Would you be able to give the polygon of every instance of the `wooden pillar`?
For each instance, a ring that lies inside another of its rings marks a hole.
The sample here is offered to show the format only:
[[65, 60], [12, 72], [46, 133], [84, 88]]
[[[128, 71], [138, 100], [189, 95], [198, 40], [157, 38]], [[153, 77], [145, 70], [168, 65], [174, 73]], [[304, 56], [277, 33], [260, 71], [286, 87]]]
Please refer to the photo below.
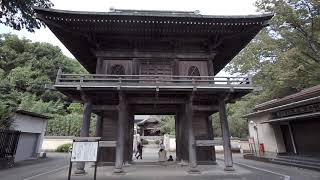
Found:
[[[208, 122], [207, 120], [208, 126], [208, 135], [210, 136], [208, 136], [210, 140], [214, 140], [213, 130], [212, 121], [212, 116], [210, 116], [212, 115], [208, 116]], [[212, 160], [215, 161], [216, 161], [215, 146], [210, 147], [212, 148], [212, 153], [211, 157], [212, 155]]]
[[188, 172], [191, 173], [199, 173], [199, 171], [197, 168], [196, 149], [195, 139], [194, 135], [192, 122], [193, 120], [193, 110], [192, 106], [193, 104], [192, 99], [193, 101], [193, 95], [191, 95], [188, 100], [186, 104], [185, 113], [186, 111], [186, 118], [188, 137], [188, 145], [189, 155], [188, 153], [189, 159], [189, 168]]
[[121, 92], [119, 92], [119, 96], [118, 115], [118, 125], [117, 138], [116, 155], [116, 159], [114, 173], [122, 173], [124, 172], [122, 168], [123, 166], [124, 158], [124, 154], [125, 136], [125, 124], [127, 116], [127, 111], [125, 95]]
[[101, 137], [102, 135], [102, 126], [103, 122], [102, 124], [103, 118], [103, 113], [102, 113], [98, 115], [97, 114], [96, 129], [96, 135], [97, 137]]
[[181, 142], [180, 137], [181, 139], [180, 135], [179, 120], [180, 120], [179, 117], [180, 119], [179, 115], [180, 117], [179, 113], [176, 113], [175, 118], [175, 130], [176, 138], [175, 136], [176, 140], [176, 161], [180, 161], [181, 159], [181, 145], [180, 147]]
[[213, 60], [212, 59], [208, 59], [207, 62], [208, 67], [207, 65], [208, 68], [208, 76], [214, 76], [214, 71]]
[[294, 154], [297, 154], [296, 142], [295, 141], [293, 133], [292, 127], [290, 122], [288, 122], [288, 126], [290, 137], [292, 143]]
[[[89, 100], [89, 102], [86, 102], [84, 105], [83, 119], [81, 128], [80, 133], [80, 137], [89, 137], [90, 120], [91, 116], [92, 108], [92, 104]], [[78, 162], [77, 165], [77, 171], [76, 169], [75, 174], [84, 174], [85, 172], [84, 168], [85, 166], [85, 162]]]
[[129, 130], [128, 137], [129, 135], [128, 139], [129, 143], [128, 141], [128, 151], [129, 149], [128, 156], [128, 161], [131, 162], [132, 162], [133, 150], [133, 144], [134, 128], [134, 113], [130, 112], [129, 115], [128, 119], [129, 121]]
[[229, 130], [227, 117], [226, 110], [226, 105], [224, 100], [219, 100], [219, 112], [221, 127], [223, 143], [224, 153], [225, 171], [234, 171], [233, 164], [231, 148], [230, 139], [230, 135]]

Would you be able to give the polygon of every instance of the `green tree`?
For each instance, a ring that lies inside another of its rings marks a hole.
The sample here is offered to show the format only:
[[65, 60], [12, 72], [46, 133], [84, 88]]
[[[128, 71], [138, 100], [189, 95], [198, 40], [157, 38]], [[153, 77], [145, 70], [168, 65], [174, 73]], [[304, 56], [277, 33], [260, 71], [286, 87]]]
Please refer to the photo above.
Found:
[[[47, 43], [32, 42], [26, 39], [21, 39], [14, 35], [8, 34], [0, 34], [0, 106], [0, 120], [1, 124], [0, 128], [9, 128], [11, 123], [9, 116], [16, 110], [22, 109], [47, 115], [53, 118], [49, 119], [48, 131], [48, 135], [79, 135], [80, 129], [80, 125], [82, 121], [82, 105], [73, 103], [66, 97], [57, 91], [49, 91], [45, 89], [45, 84], [54, 84], [57, 71], [60, 67], [64, 67], [63, 71], [69, 73], [87, 73], [84, 69], [78, 62], [63, 55], [60, 49]], [[95, 129], [92, 126], [91, 133], [93, 134]], [[95, 121], [93, 116], [92, 125], [94, 125]]]
[[164, 116], [159, 116], [160, 120], [161, 118], [160, 125], [160, 129], [161, 133], [166, 134], [175, 135], [175, 121], [174, 116], [166, 115]]
[[33, 33], [34, 29], [38, 29], [45, 24], [35, 18], [35, 10], [34, 12], [33, 6], [48, 8], [52, 7], [54, 5], [49, 1], [51, 0], [1, 0], [0, 7], [1, 5], [0, 22], [0, 23], [13, 28], [13, 29], [18, 30], [25, 28], [29, 31]]
[[[240, 74], [249, 74], [253, 75], [253, 81], [256, 86], [260, 86], [264, 89], [258, 93], [251, 93], [240, 101], [234, 104], [228, 105], [228, 115], [230, 126], [231, 136], [243, 136], [247, 133], [245, 127], [247, 123], [245, 119], [240, 118], [251, 111], [255, 105], [273, 99], [283, 97], [290, 94], [295, 93], [303, 89], [320, 84], [320, 2], [316, 0], [258, 0], [257, 7], [263, 12], [272, 12], [276, 15], [270, 22], [270, 26], [261, 31], [245, 49], [239, 53], [226, 69], [231, 73]], [[212, 124], [216, 126], [217, 122]]]

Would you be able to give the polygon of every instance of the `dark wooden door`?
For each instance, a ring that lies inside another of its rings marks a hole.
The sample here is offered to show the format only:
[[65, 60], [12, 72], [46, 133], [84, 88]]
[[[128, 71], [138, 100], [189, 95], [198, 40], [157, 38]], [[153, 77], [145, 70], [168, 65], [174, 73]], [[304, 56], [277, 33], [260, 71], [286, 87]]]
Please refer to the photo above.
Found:
[[289, 153], [294, 153], [294, 151], [292, 141], [290, 136], [290, 132], [289, 127], [288, 125], [280, 125], [281, 130], [282, 132], [284, 143], [286, 148], [286, 152]]

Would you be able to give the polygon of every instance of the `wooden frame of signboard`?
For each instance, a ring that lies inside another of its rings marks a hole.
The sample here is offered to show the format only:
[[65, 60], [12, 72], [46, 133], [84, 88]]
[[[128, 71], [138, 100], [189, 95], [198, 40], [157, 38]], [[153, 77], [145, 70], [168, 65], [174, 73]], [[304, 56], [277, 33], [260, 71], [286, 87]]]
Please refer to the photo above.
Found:
[[99, 152], [99, 140], [102, 138], [98, 137], [77, 137], [73, 139], [72, 148], [72, 150], [70, 160], [68, 175], [68, 180], [70, 180], [71, 176], [72, 166], [73, 162], [93, 162], [95, 163], [94, 172], [94, 180], [96, 180], [97, 164]]

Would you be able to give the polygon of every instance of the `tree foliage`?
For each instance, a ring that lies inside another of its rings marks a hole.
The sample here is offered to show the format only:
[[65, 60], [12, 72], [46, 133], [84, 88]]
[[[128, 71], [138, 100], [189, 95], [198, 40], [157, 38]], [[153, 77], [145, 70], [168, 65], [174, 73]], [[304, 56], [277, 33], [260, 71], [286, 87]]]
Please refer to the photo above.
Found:
[[160, 125], [161, 130], [160, 128], [160, 130], [162, 134], [168, 134], [175, 135], [175, 120], [174, 116], [166, 115], [162, 115], [164, 116], [159, 116], [160, 120], [161, 118]]
[[[67, 97], [56, 91], [49, 91], [44, 88], [46, 84], [54, 84], [58, 68], [63, 67], [63, 72], [74, 73], [86, 73], [86, 71], [82, 68], [78, 62], [63, 55], [60, 49], [47, 43], [32, 42], [26, 39], [19, 39], [17, 36], [9, 34], [1, 34], [0, 37], [0, 120], [0, 128], [10, 128], [12, 112], [18, 109], [21, 109], [47, 115], [53, 118], [49, 119], [47, 135], [79, 135], [82, 119], [83, 106], [78, 103], [73, 103]], [[92, 121], [92, 125], [94, 126], [95, 121]], [[94, 128], [92, 127], [91, 131], [94, 132]]]
[[247, 127], [247, 122], [242, 117], [251, 111], [255, 105], [265, 101], [286, 96], [297, 92], [303, 89], [320, 84], [320, 2], [317, 0], [258, 0], [257, 7], [263, 12], [271, 12], [276, 14], [270, 22], [270, 26], [261, 31], [250, 44], [243, 50], [236, 57], [227, 68], [230, 73], [245, 74], [249, 74], [253, 75], [254, 84], [263, 88], [261, 92], [248, 94], [243, 100], [228, 106], [228, 117], [230, 122], [231, 136], [244, 136], [233, 131], [235, 118], [240, 126]]
[[49, 1], [51, 0], [1, 0], [0, 3], [1, 8], [0, 17], [0, 23], [13, 28], [13, 29], [18, 30], [25, 28], [29, 31], [33, 33], [34, 29], [38, 29], [42, 26], [44, 26], [44, 23], [40, 21], [35, 18], [35, 12], [33, 8], [33, 6], [39, 7], [48, 8], [52, 7], [54, 5]]

